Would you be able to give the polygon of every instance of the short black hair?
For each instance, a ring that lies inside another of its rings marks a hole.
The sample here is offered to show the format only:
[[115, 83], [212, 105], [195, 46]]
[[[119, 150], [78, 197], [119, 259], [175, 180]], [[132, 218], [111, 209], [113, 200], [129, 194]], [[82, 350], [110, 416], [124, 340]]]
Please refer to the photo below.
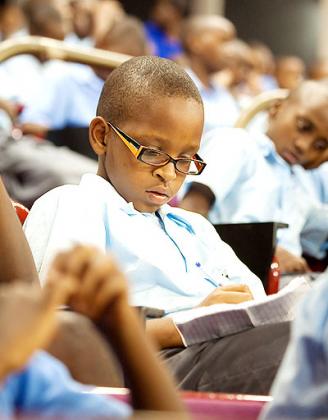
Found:
[[107, 79], [103, 87], [99, 100], [97, 110], [97, 116], [101, 116], [106, 120], [118, 125], [123, 121], [134, 117], [139, 110], [152, 103], [161, 97], [179, 97], [193, 100], [202, 105], [203, 103], [199, 91], [189, 76], [181, 66], [170, 60], [153, 56], [139, 56], [131, 59], [125, 62], [113, 71]]

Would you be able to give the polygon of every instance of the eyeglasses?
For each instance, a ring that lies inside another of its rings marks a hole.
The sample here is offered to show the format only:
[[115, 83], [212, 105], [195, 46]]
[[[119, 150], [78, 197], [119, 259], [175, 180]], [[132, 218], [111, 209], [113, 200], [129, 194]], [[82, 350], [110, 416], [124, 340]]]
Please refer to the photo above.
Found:
[[178, 172], [189, 175], [200, 175], [206, 166], [206, 164], [197, 153], [192, 159], [182, 158], [175, 159], [166, 153], [162, 151], [141, 145], [134, 139], [129, 136], [117, 127], [112, 124], [108, 121], [106, 122], [114, 131], [129, 149], [136, 158], [142, 162], [157, 167], [164, 166], [170, 162], [173, 162], [175, 168]]

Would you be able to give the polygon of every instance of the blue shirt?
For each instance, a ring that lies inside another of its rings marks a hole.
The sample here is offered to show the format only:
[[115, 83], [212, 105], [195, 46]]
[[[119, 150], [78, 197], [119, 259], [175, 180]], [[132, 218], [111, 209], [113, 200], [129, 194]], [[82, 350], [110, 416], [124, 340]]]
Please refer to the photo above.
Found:
[[237, 257], [229, 246], [222, 241], [211, 224], [200, 215], [165, 205], [156, 213], [141, 213], [135, 210], [132, 203], [127, 203], [106, 180], [96, 175], [87, 174], [83, 176], [79, 186], [65, 186], [57, 188], [46, 194], [35, 203], [25, 223], [25, 231], [42, 281], [44, 281], [49, 264], [57, 252], [78, 243], [91, 244], [105, 251], [112, 251], [129, 279], [131, 303], [135, 305], [157, 307], [169, 312], [191, 308], [198, 304], [219, 285], [235, 283], [248, 284], [255, 298], [264, 296], [264, 290], [261, 282]]
[[65, 366], [60, 362], [48, 354], [40, 351], [34, 355], [23, 370], [7, 377], [2, 384], [0, 390], [0, 414], [1, 420], [6, 420], [13, 419], [17, 413], [27, 416], [35, 416], [41, 418], [52, 416], [55, 418], [67, 418], [84, 419], [110, 417], [128, 417], [131, 413], [131, 409], [126, 405], [116, 400], [103, 397], [93, 394], [88, 394], [91, 388], [75, 382], [70, 376]]
[[264, 221], [274, 221], [276, 210], [275, 204], [278, 196], [278, 184], [270, 169], [266, 164], [254, 141], [244, 130], [229, 128], [219, 128], [209, 132], [203, 137], [199, 153], [208, 165], [200, 176], [187, 178], [182, 196], [192, 182], [202, 183], [210, 188], [215, 196], [215, 202], [209, 214], [209, 219], [213, 224], [220, 223], [234, 223]]
[[325, 163], [321, 165], [316, 169], [309, 171], [311, 178], [311, 180], [314, 185], [315, 191], [320, 202], [325, 203], [323, 204], [328, 204], [328, 162]]
[[145, 23], [145, 29], [147, 38], [153, 50], [152, 53], [155, 55], [165, 58], [173, 59], [182, 53], [182, 46], [180, 40], [176, 39], [170, 37], [159, 27], [154, 23], [149, 21]]
[[306, 296], [293, 323], [291, 337], [286, 353], [272, 388], [273, 402], [267, 406], [262, 415], [262, 420], [285, 419], [328, 419], [328, 298], [328, 271], [321, 278], [316, 280], [313, 290]]
[[90, 67], [77, 64], [58, 63], [52, 66], [44, 75], [41, 85], [35, 95], [34, 100], [28, 103], [21, 116], [21, 122], [39, 124], [54, 129], [60, 129], [68, 126], [73, 127], [87, 127], [96, 113], [97, 104], [104, 82], [103, 80], [98, 77]]
[[278, 244], [297, 255], [301, 255], [303, 250], [318, 258], [322, 258], [325, 254], [328, 226], [328, 207], [321, 204], [315, 195], [313, 186], [306, 171], [298, 165], [291, 166], [279, 156], [272, 141], [266, 135], [259, 133], [249, 133], [244, 130], [231, 128], [211, 130], [203, 137], [200, 154], [207, 164], [206, 168], [200, 176], [186, 179], [185, 191], [192, 181], [203, 183], [211, 189], [216, 198], [214, 205], [209, 215], [210, 220], [214, 223], [227, 223], [261, 221], [274, 221], [288, 223], [290, 228], [278, 230]]
[[222, 127], [233, 127], [239, 115], [239, 108], [233, 96], [223, 87], [218, 84], [219, 83], [213, 84], [206, 88], [191, 69], [186, 69], [186, 71], [193, 80], [201, 95], [204, 105], [204, 114], [205, 118], [204, 125], [204, 134], [215, 128]]
[[322, 204], [317, 198], [313, 186], [310, 181], [309, 175], [307, 171], [299, 165], [290, 165], [278, 154], [272, 141], [266, 135], [262, 134], [255, 135], [254, 132], [252, 135], [268, 166], [278, 182], [279, 186], [278, 197], [275, 220], [284, 222], [289, 224], [289, 228], [279, 230], [278, 233], [279, 244], [283, 247], [297, 255], [301, 255], [303, 251], [317, 258], [324, 258], [327, 248], [328, 228], [328, 206]]

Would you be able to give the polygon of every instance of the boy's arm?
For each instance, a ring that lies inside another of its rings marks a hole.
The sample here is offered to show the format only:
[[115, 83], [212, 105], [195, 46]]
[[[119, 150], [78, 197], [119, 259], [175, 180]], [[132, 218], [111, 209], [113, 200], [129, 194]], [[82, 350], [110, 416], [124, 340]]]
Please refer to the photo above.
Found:
[[0, 283], [9, 283], [17, 279], [28, 282], [39, 281], [31, 252], [20, 223], [16, 215], [10, 199], [0, 177]]
[[67, 278], [74, 278], [79, 282], [79, 286], [76, 293], [71, 301], [72, 308], [90, 317], [102, 330], [107, 335], [128, 379], [134, 407], [137, 409], [173, 411], [184, 411], [177, 395], [173, 381], [158, 360], [151, 344], [147, 339], [139, 315], [134, 308], [131, 308], [128, 302], [126, 282], [124, 276], [117, 268], [111, 259], [92, 247], [75, 247], [72, 251], [61, 254], [56, 258], [48, 276], [50, 280], [56, 278], [63, 281]]
[[[149, 320], [146, 323], [146, 330], [147, 334], [157, 346], [161, 349], [177, 347], [180, 347], [184, 345], [176, 327], [175, 326], [173, 320], [168, 317], [159, 319]], [[220, 303], [226, 303], [235, 304], [254, 299], [251, 292], [247, 285], [237, 284], [229, 285], [218, 287], [211, 292], [198, 306], [208, 306]]]
[[305, 259], [302, 257], [295, 255], [288, 251], [284, 248], [280, 246], [277, 246], [275, 254], [278, 260], [279, 266], [281, 273], [304, 273], [310, 271], [309, 267]]

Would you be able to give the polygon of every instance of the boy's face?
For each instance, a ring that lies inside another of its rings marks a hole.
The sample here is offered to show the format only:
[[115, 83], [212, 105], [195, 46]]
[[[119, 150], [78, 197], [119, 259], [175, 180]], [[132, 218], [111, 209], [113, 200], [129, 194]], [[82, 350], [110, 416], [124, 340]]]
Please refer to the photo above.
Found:
[[293, 100], [287, 100], [282, 103], [271, 117], [267, 134], [273, 141], [280, 156], [290, 164], [300, 164], [306, 169], [312, 169], [317, 167], [322, 163], [328, 160], [328, 101], [325, 95], [319, 94], [314, 97], [300, 97]]
[[[151, 166], [138, 160], [113, 130], [107, 125], [103, 119], [98, 117], [91, 124], [90, 132], [95, 134], [98, 139], [102, 136], [106, 146], [102, 149], [93, 147], [100, 156], [98, 174], [111, 182], [120, 195], [128, 202], [133, 202], [135, 209], [141, 212], [154, 212], [173, 198], [181, 187], [186, 175], [176, 171], [172, 162], [160, 167]], [[160, 150], [175, 158], [192, 158], [199, 149], [203, 126], [203, 106], [192, 99], [187, 100], [179, 97], [164, 97], [154, 98], [153, 102], [146, 107], [136, 109], [134, 118], [120, 123], [119, 128], [142, 145]], [[99, 124], [97, 130], [93, 130], [92, 126]]]

